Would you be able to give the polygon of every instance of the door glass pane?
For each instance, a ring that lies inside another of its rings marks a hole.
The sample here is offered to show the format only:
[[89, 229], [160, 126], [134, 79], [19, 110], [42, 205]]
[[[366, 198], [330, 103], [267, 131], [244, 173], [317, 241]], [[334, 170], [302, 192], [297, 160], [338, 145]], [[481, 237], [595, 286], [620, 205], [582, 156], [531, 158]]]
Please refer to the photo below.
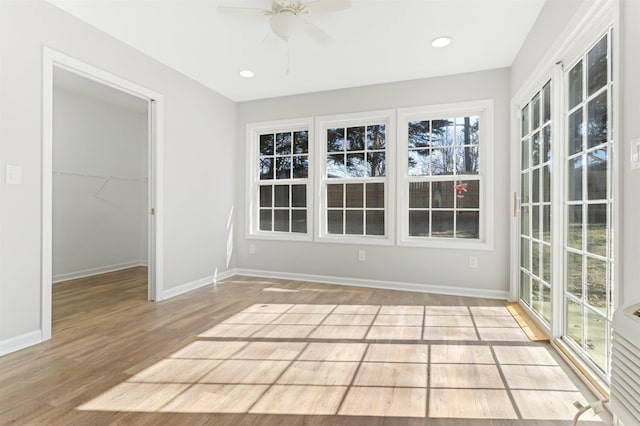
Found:
[[529, 113], [530, 107], [528, 103], [522, 111], [522, 121], [521, 136], [523, 137], [529, 134], [530, 130], [529, 125]]
[[587, 309], [587, 313], [586, 324], [587, 328], [586, 333], [586, 349], [591, 358], [601, 370], [606, 371], [608, 347], [607, 341], [608, 323], [604, 317]]
[[531, 258], [532, 262], [531, 273], [535, 276], [540, 276], [540, 244], [536, 241], [532, 241], [532, 246]]
[[532, 111], [532, 129], [536, 129], [541, 126], [540, 125], [540, 93], [533, 98], [531, 105]]
[[551, 118], [551, 82], [548, 82], [543, 89], [543, 121], [544, 123], [548, 122]]
[[551, 291], [549, 286], [542, 284], [541, 288], [542, 288], [541, 312], [543, 319], [550, 323], [551, 317]]
[[531, 214], [532, 230], [532, 238], [539, 239], [540, 239], [540, 207], [536, 205], [535, 205], [531, 207], [532, 216]]
[[587, 154], [588, 167], [587, 170], [587, 195], [589, 200], [607, 200], [607, 194], [608, 184], [607, 173], [608, 165], [606, 148], [601, 149], [597, 149]]
[[569, 205], [568, 208], [568, 213], [567, 218], [568, 222], [567, 241], [568, 247], [580, 250], [582, 249], [582, 234], [583, 226], [582, 228], [583, 218], [582, 213], [583, 209], [583, 205]]
[[551, 167], [552, 166], [548, 165], [542, 168], [543, 176], [543, 183], [542, 190], [543, 194], [542, 201], [545, 202], [550, 202], [551, 188]]
[[608, 222], [607, 213], [607, 204], [592, 204], [587, 207], [588, 216], [587, 221], [587, 251], [590, 253], [605, 257], [607, 256], [607, 226]]
[[529, 207], [525, 206], [521, 207], [521, 234], [523, 235], [530, 236], [530, 220]]
[[569, 140], [568, 138], [569, 146], [569, 156], [582, 151], [583, 146], [583, 118], [582, 109], [581, 107], [569, 116]]
[[540, 162], [540, 142], [541, 144], [540, 132], [536, 132], [533, 136], [531, 144], [531, 160], [532, 166], [537, 166]]
[[566, 331], [567, 335], [579, 345], [582, 346], [582, 339], [583, 329], [582, 331], [583, 317], [582, 306], [574, 301], [569, 300], [567, 304], [567, 327]]
[[546, 162], [551, 160], [551, 126], [549, 125], [544, 128], [543, 133], [543, 159], [542, 161]]
[[607, 74], [608, 65], [607, 56], [607, 36], [605, 36], [595, 45], [587, 55], [588, 61], [588, 72], [587, 76], [588, 94], [591, 95], [607, 84], [608, 77]]
[[531, 293], [530, 295], [531, 287], [531, 282], [530, 278], [525, 272], [521, 271], [520, 278], [520, 299], [528, 305], [532, 304], [531, 303], [530, 299]]
[[582, 61], [579, 61], [569, 73], [569, 109], [571, 109], [577, 105], [582, 101], [583, 87], [583, 82]]
[[546, 242], [551, 242], [551, 206], [546, 205], [543, 206], [542, 223], [543, 227], [542, 228], [542, 240]]
[[532, 171], [531, 178], [531, 194], [532, 198], [531, 203], [538, 203], [540, 200], [540, 170], [541, 169], [537, 168]]
[[573, 295], [579, 298], [582, 296], [582, 255], [571, 252], [567, 253], [567, 263], [566, 267], [567, 273], [567, 291]]
[[582, 193], [583, 171], [583, 160], [581, 156], [573, 159], [569, 160], [568, 175], [568, 201], [575, 201], [582, 200]]
[[529, 203], [530, 201], [529, 177], [529, 172], [526, 172], [522, 174], [521, 183], [521, 202], [524, 203]]
[[590, 257], [586, 257], [587, 265], [587, 294], [586, 294], [589, 305], [600, 311], [603, 315], [606, 314], [606, 305], [607, 269], [606, 261]]
[[529, 168], [529, 159], [530, 155], [529, 150], [529, 140], [530, 139], [526, 138], [523, 140], [522, 147], [522, 158], [521, 162], [522, 166], [522, 170], [525, 170]]
[[551, 281], [551, 246], [547, 245], [542, 245], [542, 277], [545, 282], [550, 283]]
[[608, 138], [607, 111], [607, 90], [590, 101], [588, 105], [587, 123], [588, 135], [587, 133], [588, 147], [591, 148], [606, 142]]
[[526, 238], [521, 238], [521, 267], [527, 270], [531, 270], [530, 242], [530, 240]]

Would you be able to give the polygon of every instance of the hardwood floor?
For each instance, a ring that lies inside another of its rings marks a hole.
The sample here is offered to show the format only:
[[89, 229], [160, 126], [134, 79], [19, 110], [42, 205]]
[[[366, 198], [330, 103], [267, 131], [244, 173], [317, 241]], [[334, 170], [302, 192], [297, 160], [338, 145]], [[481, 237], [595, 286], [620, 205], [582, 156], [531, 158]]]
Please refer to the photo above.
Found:
[[134, 268], [54, 285], [53, 338], [41, 344], [0, 358], [0, 424], [104, 425], [108, 424], [269, 425], [571, 425], [573, 400], [594, 400], [548, 345], [528, 341], [501, 301], [245, 277], [235, 277], [159, 303], [146, 301], [146, 268]]

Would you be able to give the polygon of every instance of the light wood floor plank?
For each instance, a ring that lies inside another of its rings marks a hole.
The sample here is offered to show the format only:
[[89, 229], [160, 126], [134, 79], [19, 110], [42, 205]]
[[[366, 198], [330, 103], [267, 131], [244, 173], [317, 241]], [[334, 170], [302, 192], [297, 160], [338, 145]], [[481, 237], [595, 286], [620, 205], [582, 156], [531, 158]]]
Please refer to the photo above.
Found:
[[[0, 424], [95, 425], [277, 425], [302, 424], [306, 425], [385, 426], [406, 425], [453, 426], [462, 424], [472, 426], [569, 426], [570, 400], [581, 397], [583, 403], [592, 398], [547, 344], [518, 340], [502, 301], [239, 276], [157, 303], [146, 301], [146, 268], [135, 268], [56, 284], [53, 288], [53, 339], [0, 358]], [[554, 409], [537, 418], [546, 397], [527, 405], [540, 389], [559, 389], [547, 383], [560, 383], [571, 392], [554, 399]]]

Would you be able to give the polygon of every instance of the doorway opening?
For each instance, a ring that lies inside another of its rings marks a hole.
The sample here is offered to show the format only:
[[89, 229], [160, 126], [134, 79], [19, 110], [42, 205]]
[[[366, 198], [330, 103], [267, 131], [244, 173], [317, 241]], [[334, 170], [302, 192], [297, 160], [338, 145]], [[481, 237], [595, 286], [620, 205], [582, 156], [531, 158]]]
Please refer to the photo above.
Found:
[[51, 338], [53, 283], [77, 279], [80, 286], [95, 278], [99, 282], [107, 277], [124, 280], [135, 278], [138, 296], [157, 301], [163, 299], [161, 270], [159, 266], [162, 252], [160, 231], [161, 181], [162, 112], [163, 106], [162, 96], [138, 85], [45, 47], [43, 58], [43, 116], [42, 285], [42, 341]]

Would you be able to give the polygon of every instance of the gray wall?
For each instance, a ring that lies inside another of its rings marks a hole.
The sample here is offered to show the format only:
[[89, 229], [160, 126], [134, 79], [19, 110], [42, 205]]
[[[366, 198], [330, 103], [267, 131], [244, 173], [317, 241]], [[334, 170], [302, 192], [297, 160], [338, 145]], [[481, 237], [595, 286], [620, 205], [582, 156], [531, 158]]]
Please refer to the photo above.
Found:
[[[238, 108], [237, 215], [237, 258], [239, 267], [264, 271], [319, 275], [419, 284], [508, 292], [509, 228], [508, 224], [509, 204], [509, 119], [509, 70], [501, 69], [489, 71], [437, 78], [394, 83], [240, 103]], [[495, 219], [493, 251], [484, 251], [378, 246], [364, 246], [349, 244], [282, 242], [246, 239], [245, 220], [246, 167], [245, 162], [245, 128], [247, 123], [292, 118], [468, 101], [493, 98], [495, 120], [494, 127], [495, 177], [493, 186]], [[467, 268], [469, 255], [478, 256], [479, 269]], [[367, 253], [367, 262], [358, 262], [358, 250], [365, 248]], [[256, 244], [256, 254], [249, 254], [249, 243]]]
[[619, 261], [619, 266], [622, 270], [622, 293], [623, 303], [628, 303], [634, 301], [640, 301], [640, 280], [637, 268], [640, 258], [640, 195], [640, 170], [631, 171], [629, 158], [630, 152], [630, 140], [640, 138], [640, 24], [640, 0], [623, 0], [622, 5], [622, 48], [621, 52], [622, 68], [622, 81], [619, 87], [623, 108], [620, 116], [622, 133], [619, 143], [622, 160], [621, 186], [622, 190], [620, 203], [622, 215], [621, 228], [617, 234], [621, 239], [622, 252]]
[[[62, 280], [147, 263], [147, 164], [148, 122], [146, 113], [129, 109], [55, 86], [54, 90], [53, 139], [53, 252], [52, 265], [54, 281]], [[76, 174], [114, 177], [109, 180]]]
[[235, 266], [233, 257], [227, 261], [227, 224], [234, 200], [233, 172], [235, 163], [236, 121], [236, 105], [231, 101], [52, 6], [42, 1], [4, 1], [0, 2], [0, 160], [3, 171], [6, 164], [22, 165], [22, 185], [0, 185], [0, 342], [40, 330], [41, 274], [41, 184], [42, 138], [41, 133], [42, 97], [42, 46], [47, 46], [165, 95], [165, 133], [164, 186], [161, 190], [164, 195], [164, 286], [166, 290], [212, 275], [216, 268], [221, 272]]
[[547, 0], [538, 17], [533, 27], [522, 46], [511, 67], [511, 94], [514, 95], [519, 88], [523, 85], [548, 51], [554, 44], [571, 19], [585, 2], [593, 0]]

